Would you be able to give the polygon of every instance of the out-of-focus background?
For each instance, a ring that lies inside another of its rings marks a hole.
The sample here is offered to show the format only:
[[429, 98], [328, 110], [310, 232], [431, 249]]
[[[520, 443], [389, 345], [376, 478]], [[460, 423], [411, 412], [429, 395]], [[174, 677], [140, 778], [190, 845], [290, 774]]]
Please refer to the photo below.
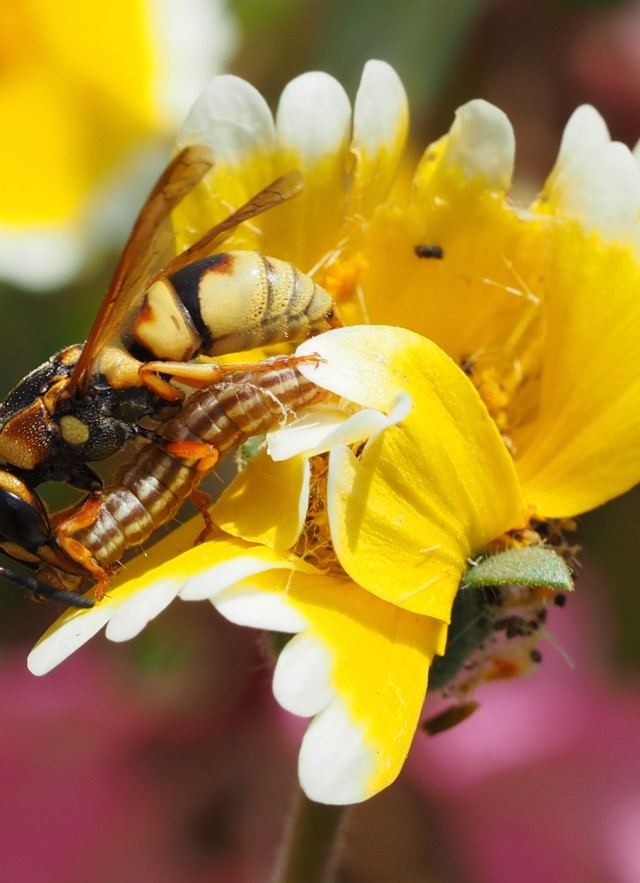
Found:
[[[365, 60], [379, 57], [393, 64], [405, 83], [411, 103], [411, 139], [416, 152], [446, 131], [458, 104], [482, 96], [507, 111], [517, 134], [516, 194], [528, 198], [540, 187], [554, 160], [563, 125], [576, 105], [591, 101], [607, 119], [613, 136], [632, 145], [640, 136], [640, 3], [609, 0], [178, 0], [121, 0], [91, 4], [68, 0], [14, 0], [0, 11], [0, 394], [61, 346], [84, 340], [129, 225], [189, 105], [210, 75], [228, 70], [252, 80], [274, 107], [287, 80], [308, 69], [323, 69], [338, 77], [353, 97]], [[25, 671], [26, 653], [56, 613], [51, 606], [29, 604], [15, 588], [3, 583], [0, 604], [0, 876], [15, 883], [69, 883], [115, 881], [262, 883], [271, 867], [295, 780], [297, 745], [304, 726], [277, 709], [270, 693], [270, 669], [257, 635], [224, 622], [208, 604], [175, 604], [135, 641], [117, 646], [99, 637], [50, 675], [38, 680]], [[640, 689], [639, 492], [634, 492], [581, 520], [580, 538], [586, 548], [576, 596], [553, 615], [543, 663], [533, 678], [484, 688], [479, 712], [455, 730], [430, 738], [420, 733], [400, 782], [353, 813], [339, 879], [344, 883], [539, 883], [636, 883], [640, 878]]]

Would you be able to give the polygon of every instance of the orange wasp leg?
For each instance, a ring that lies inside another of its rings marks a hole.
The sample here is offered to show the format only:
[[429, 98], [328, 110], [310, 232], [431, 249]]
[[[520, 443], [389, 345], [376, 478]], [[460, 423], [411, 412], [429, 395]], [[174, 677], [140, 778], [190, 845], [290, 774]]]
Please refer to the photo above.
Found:
[[96, 601], [101, 601], [105, 594], [107, 583], [110, 573], [98, 564], [89, 549], [74, 539], [72, 534], [79, 530], [89, 527], [95, 522], [102, 504], [102, 495], [94, 495], [85, 500], [75, 513], [68, 516], [53, 528], [57, 542], [66, 554], [97, 580], [94, 590]]
[[[215, 446], [202, 442], [180, 441], [170, 442], [163, 446], [165, 451], [172, 456], [187, 460], [194, 460], [196, 471], [204, 473], [211, 471], [219, 460], [219, 453]], [[212, 501], [208, 494], [194, 487], [190, 494], [190, 499], [198, 510], [205, 524], [205, 528], [198, 536], [195, 541], [196, 546], [211, 537], [214, 532], [214, 525], [209, 512], [209, 507]]]
[[189, 497], [198, 510], [205, 524], [205, 526], [194, 542], [194, 545], [198, 545], [211, 538], [215, 532], [215, 525], [211, 517], [209, 509], [211, 502], [211, 497], [206, 493], [198, 489], [194, 489]]
[[171, 456], [183, 460], [191, 460], [195, 461], [195, 469], [199, 472], [207, 472], [214, 468], [218, 461], [219, 457], [219, 452], [215, 446], [204, 442], [192, 441], [167, 441], [162, 443], [162, 449]]
[[245, 371], [253, 373], [260, 371], [269, 371], [280, 368], [295, 367], [301, 364], [318, 364], [322, 361], [318, 355], [311, 354], [304, 356], [286, 355], [262, 362], [238, 363], [221, 366], [215, 363], [190, 363], [167, 361], [151, 361], [140, 366], [139, 373], [140, 379], [144, 384], [166, 400], [178, 400], [184, 397], [182, 393], [159, 375], [166, 374], [186, 385], [201, 388], [220, 381], [226, 374]]

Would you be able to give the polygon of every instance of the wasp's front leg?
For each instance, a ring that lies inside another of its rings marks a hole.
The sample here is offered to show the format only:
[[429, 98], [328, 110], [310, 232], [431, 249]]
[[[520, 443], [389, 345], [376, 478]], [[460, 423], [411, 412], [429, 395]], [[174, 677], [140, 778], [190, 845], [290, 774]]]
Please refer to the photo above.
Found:
[[163, 378], [161, 374], [169, 375], [175, 380], [197, 389], [212, 385], [224, 379], [227, 374], [246, 372], [255, 377], [256, 373], [288, 368], [294, 368], [302, 364], [318, 364], [323, 360], [316, 354], [302, 356], [290, 355], [277, 356], [257, 362], [233, 363], [222, 366], [215, 363], [200, 363], [152, 361], [142, 364], [139, 369], [139, 375], [142, 382], [167, 401], [172, 400], [177, 401], [182, 397], [182, 393]]

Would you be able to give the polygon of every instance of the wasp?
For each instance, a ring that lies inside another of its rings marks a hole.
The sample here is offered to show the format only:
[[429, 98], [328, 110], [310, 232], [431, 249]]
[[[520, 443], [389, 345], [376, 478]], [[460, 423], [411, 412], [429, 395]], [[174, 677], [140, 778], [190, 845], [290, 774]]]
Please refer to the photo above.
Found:
[[[33, 590], [40, 594], [65, 593], [59, 600], [88, 601], [68, 591], [89, 579], [95, 584], [95, 598], [101, 600], [113, 564], [120, 561], [127, 550], [144, 543], [156, 529], [171, 520], [190, 496], [206, 518], [203, 540], [211, 526], [206, 506], [210, 498], [198, 490], [199, 483], [217, 464], [220, 459], [250, 438], [268, 431], [291, 415], [328, 394], [296, 370], [301, 357], [280, 357], [238, 368], [230, 365], [224, 380], [193, 393], [177, 415], [161, 423], [157, 432], [166, 444], [146, 442], [131, 460], [119, 469], [115, 481], [96, 494], [90, 494], [71, 507], [46, 519], [41, 511], [34, 535], [36, 542], [29, 551], [32, 560], [41, 559]], [[314, 357], [302, 357], [305, 362]]]
[[[22, 535], [20, 525], [0, 525], [0, 546], [19, 559], [25, 549], [31, 554], [34, 536], [47, 536], [46, 522], [42, 521], [43, 504], [35, 499], [35, 488], [44, 481], [61, 481], [83, 490], [98, 491], [103, 483], [88, 463], [108, 459], [134, 437], [162, 441], [146, 423], [178, 414], [185, 396], [172, 380], [195, 387], [213, 384], [222, 371], [216, 364], [190, 362], [197, 356], [214, 356], [283, 341], [297, 341], [341, 324], [331, 296], [309, 277], [290, 264], [252, 251], [210, 254], [241, 224], [295, 196], [302, 187], [301, 175], [294, 171], [274, 181], [180, 254], [167, 260], [165, 254], [171, 236], [165, 228], [173, 210], [214, 165], [210, 150], [201, 144], [183, 148], [160, 176], [134, 224], [102, 304], [84, 345], [66, 347], [24, 378], [0, 404], [0, 494], [0, 508], [8, 515], [17, 509], [33, 535]], [[24, 584], [13, 572], [4, 569], [4, 575]]]
[[150, 435], [139, 420], [160, 413], [164, 405], [181, 403], [184, 393], [164, 378], [168, 376], [197, 386], [215, 381], [217, 365], [189, 363], [196, 355], [214, 356], [283, 341], [297, 341], [341, 324], [330, 295], [310, 278], [288, 263], [252, 251], [208, 254], [240, 224], [296, 195], [303, 186], [299, 172], [292, 172], [275, 181], [180, 254], [154, 270], [166, 238], [163, 227], [171, 212], [213, 165], [208, 147], [196, 145], [182, 150], [159, 178], [135, 223], [101, 307], [84, 345], [68, 346], [24, 378], [0, 404], [0, 458], [10, 468], [28, 472], [31, 486], [48, 480], [61, 481], [86, 490], [99, 488], [99, 479], [86, 463], [107, 459], [135, 435]]

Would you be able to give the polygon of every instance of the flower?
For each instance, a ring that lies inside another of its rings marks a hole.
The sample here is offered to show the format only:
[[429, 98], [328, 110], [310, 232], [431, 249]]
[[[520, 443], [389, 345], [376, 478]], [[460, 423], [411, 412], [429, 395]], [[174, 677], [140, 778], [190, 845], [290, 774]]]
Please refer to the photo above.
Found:
[[[133, 200], [141, 198], [148, 183], [144, 170], [149, 163], [150, 148], [170, 132], [209, 76], [227, 60], [236, 43], [235, 26], [222, 2], [214, 4], [192, 0], [178, 8], [162, 0], [118, 0], [103, 8], [70, 0], [62, 5], [47, 2], [36, 5], [20, 0], [5, 7], [2, 24], [2, 74], [0, 78], [0, 112], [6, 125], [2, 151], [3, 197], [0, 218], [0, 276], [27, 287], [42, 288], [62, 283], [78, 270], [89, 244], [98, 237], [119, 240], [121, 224], [136, 203], [126, 198], [133, 185]], [[117, 218], [110, 217], [117, 205]]]
[[[285, 88], [275, 122], [260, 95], [234, 76], [214, 79], [187, 119], [177, 145], [206, 140], [219, 160], [211, 175], [184, 202], [174, 220], [184, 247], [277, 176], [299, 167], [307, 180], [304, 195], [233, 233], [231, 248], [256, 248], [315, 272], [353, 325], [302, 344], [299, 355], [319, 354], [320, 364], [302, 363], [298, 369], [329, 393], [325, 401], [269, 436], [266, 450], [253, 457], [211, 511], [220, 532], [211, 542], [192, 547], [200, 526], [185, 525], [160, 546], [154, 567], [138, 559], [94, 609], [67, 612], [32, 651], [29, 667], [38, 675], [50, 669], [107, 624], [107, 636], [116, 641], [132, 637], [176, 596], [189, 600], [208, 598], [225, 617], [242, 624], [295, 635], [279, 654], [273, 682], [277, 701], [296, 714], [314, 717], [300, 748], [300, 780], [309, 797], [332, 804], [364, 800], [396, 779], [416, 730], [433, 657], [443, 653], [461, 579], [479, 555], [537, 541], [553, 530], [545, 521], [573, 516], [622, 492], [640, 479], [637, 343], [634, 338], [638, 268], [634, 240], [640, 197], [640, 176], [628, 150], [611, 144], [595, 111], [580, 109], [568, 125], [558, 161], [538, 201], [518, 210], [508, 200], [514, 153], [514, 136], [504, 114], [481, 100], [461, 107], [450, 134], [426, 150], [410, 188], [393, 184], [407, 129], [407, 107], [402, 85], [387, 64], [371, 61], [365, 68], [352, 116], [341, 86], [325, 74], [305, 74]], [[545, 598], [535, 592], [523, 602], [544, 606]], [[486, 676], [481, 666], [470, 686]], [[612, 173], [606, 187], [601, 168]]]
[[[435, 652], [442, 652], [450, 610], [467, 559], [508, 528], [523, 522], [523, 508], [512, 462], [491, 419], [468, 379], [440, 349], [411, 332], [388, 328], [384, 343], [379, 328], [341, 329], [314, 342], [331, 365], [338, 352], [342, 377], [330, 371], [334, 393], [362, 368], [363, 353], [369, 352], [368, 378], [364, 378], [357, 403], [379, 414], [378, 434], [370, 436], [358, 464], [347, 446], [336, 444], [335, 429], [329, 468], [329, 520], [342, 572], [314, 566], [300, 556], [273, 549], [246, 536], [248, 525], [256, 530], [255, 500], [264, 501], [263, 486], [237, 498], [233, 487], [213, 515], [220, 524], [230, 508], [235, 523], [222, 525], [246, 539], [221, 538], [198, 547], [200, 575], [192, 578], [193, 524], [173, 537], [186, 552], [160, 568], [150, 590], [140, 588], [150, 580], [147, 572], [138, 581], [130, 571], [128, 582], [83, 618], [72, 612], [31, 657], [32, 671], [43, 671], [108, 622], [107, 635], [116, 641], [131, 637], [176, 596], [193, 600], [208, 597], [225, 616], [237, 622], [284, 632], [301, 632], [280, 654], [274, 685], [280, 703], [296, 713], [316, 715], [301, 752], [300, 776], [307, 793], [319, 801], [351, 803], [371, 795], [395, 778], [408, 751], [423, 703], [429, 666]], [[310, 494], [300, 460], [283, 464], [287, 475], [278, 477], [288, 493]], [[284, 506], [277, 514], [278, 533], [297, 538], [301, 528], [296, 513], [307, 508], [306, 504]], [[348, 483], [364, 481], [371, 487], [367, 508], [351, 514], [354, 498]], [[364, 522], [358, 536], [371, 545], [365, 549], [349, 548], [353, 519]], [[393, 407], [399, 393], [411, 396], [410, 413], [405, 402]], [[272, 512], [261, 501], [260, 512], [273, 524]], [[268, 464], [255, 462], [263, 476]], [[352, 437], [348, 419], [342, 432]], [[468, 498], [474, 498], [475, 511], [469, 511]], [[504, 495], [495, 495], [495, 486], [503, 487]], [[380, 472], [380, 461], [393, 473]], [[376, 534], [375, 548], [368, 536]]]

